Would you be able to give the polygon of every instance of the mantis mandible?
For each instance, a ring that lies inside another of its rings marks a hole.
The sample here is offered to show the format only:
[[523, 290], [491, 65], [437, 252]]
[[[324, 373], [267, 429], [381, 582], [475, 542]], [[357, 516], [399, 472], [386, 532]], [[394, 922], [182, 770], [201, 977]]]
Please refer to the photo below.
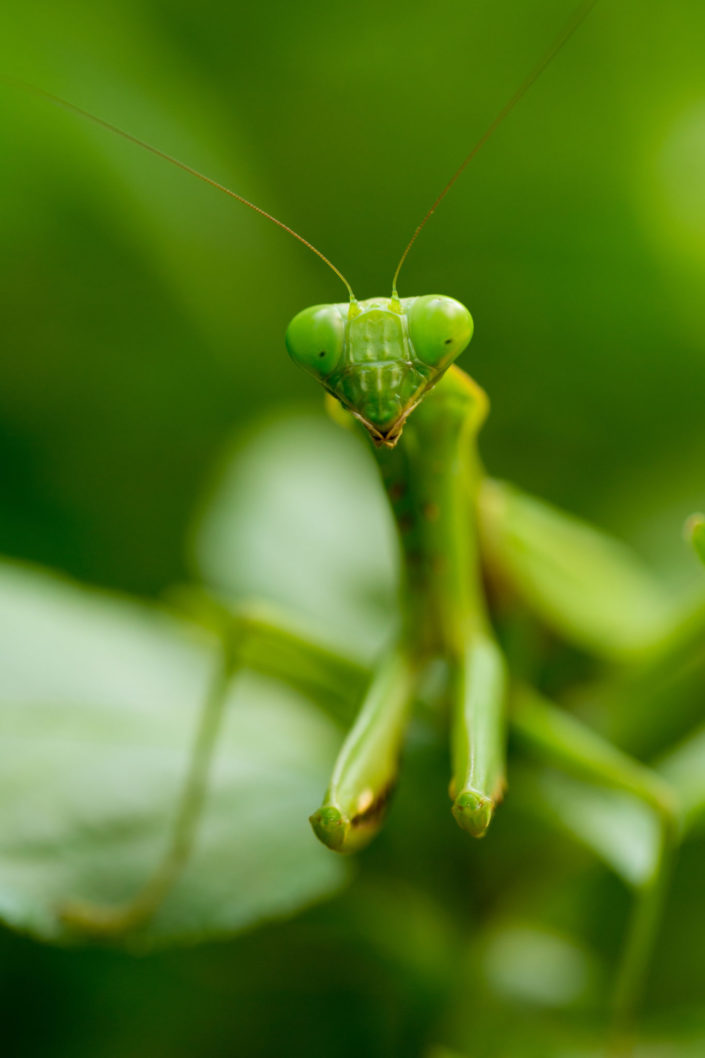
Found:
[[[416, 229], [397, 266], [390, 295], [358, 301], [343, 274], [311, 243], [261, 208], [181, 162], [87, 112], [48, 93], [39, 94], [115, 132], [221, 190], [287, 231], [325, 262], [345, 284], [350, 298], [338, 304], [313, 306], [295, 316], [285, 337], [291, 358], [323, 384], [333, 417], [358, 422], [370, 439], [398, 531], [404, 560], [404, 627], [374, 668], [353, 727], [343, 743], [321, 806], [310, 817], [316, 836], [331, 849], [343, 853], [361, 850], [379, 831], [396, 777], [408, 718], [428, 664], [436, 658], [443, 662], [451, 744], [450, 807], [460, 827], [474, 837], [484, 836], [505, 788], [505, 727], [508, 720], [517, 737], [537, 755], [579, 776], [635, 795], [652, 810], [659, 823], [661, 840], [657, 869], [643, 890], [623, 956], [615, 1002], [623, 1015], [632, 1006], [644, 969], [677, 828], [674, 793], [659, 775], [627, 756], [526, 687], [513, 683], [493, 633], [482, 581], [481, 556], [492, 549], [492, 529], [512, 502], [512, 494], [485, 477], [477, 452], [477, 436], [488, 411], [488, 400], [478, 385], [454, 364], [472, 338], [473, 322], [468, 310], [453, 298], [437, 295], [400, 297], [396, 288], [401, 269], [420, 232], [475, 155], [595, 6], [596, 0], [582, 3], [548, 51], [457, 168]], [[228, 622], [223, 662], [204, 713], [170, 853], [154, 877], [127, 908], [101, 909], [78, 903], [65, 907], [65, 919], [88, 932], [109, 933], [136, 927], [153, 912], [187, 856], [206, 788], [208, 761], [216, 738], [224, 688], [235, 666], [248, 659], [254, 641], [267, 646], [272, 659], [258, 663], [282, 674], [275, 657], [278, 644], [294, 645], [322, 667], [333, 664], [320, 648], [274, 620], [244, 611]], [[573, 603], [553, 594], [551, 605], [588, 640], [595, 624]], [[539, 608], [552, 591], [546, 584], [524, 592]]]

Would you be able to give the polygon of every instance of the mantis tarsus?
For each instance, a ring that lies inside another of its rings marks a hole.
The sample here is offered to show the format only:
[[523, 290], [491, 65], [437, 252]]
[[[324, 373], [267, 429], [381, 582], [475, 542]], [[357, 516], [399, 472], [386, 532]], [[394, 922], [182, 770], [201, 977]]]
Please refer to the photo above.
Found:
[[[466, 310], [451, 298], [397, 298], [396, 273], [392, 297], [350, 302], [306, 310], [293, 321], [288, 332], [289, 350], [366, 428], [373, 441], [383, 480], [397, 522], [405, 558], [405, 625], [401, 638], [381, 660], [372, 678], [358, 720], [342, 748], [324, 803], [311, 819], [317, 835], [334, 850], [351, 851], [364, 845], [378, 830], [395, 776], [407, 716], [426, 660], [440, 655], [446, 664], [446, 693], [451, 715], [453, 769], [451, 792], [454, 815], [462, 827], [478, 837], [485, 832], [504, 784], [503, 729], [507, 694], [512, 693], [511, 723], [518, 737], [535, 751], [589, 778], [633, 792], [655, 810], [663, 827], [663, 861], [672, 843], [675, 814], [670, 791], [660, 778], [617, 752], [525, 688], [511, 687], [492, 634], [481, 585], [476, 526], [491, 527], [493, 512], [507, 497], [485, 481], [476, 453], [476, 437], [487, 409], [483, 392], [452, 364], [471, 336], [471, 320]], [[217, 683], [208, 709], [172, 855], [161, 874], [129, 910], [101, 915], [93, 908], [67, 909], [66, 916], [87, 926], [123, 929], [149, 915], [186, 853], [205, 782], [205, 764], [216, 728], [220, 700]], [[662, 889], [660, 872], [642, 896], [643, 910], [626, 957], [620, 1004], [628, 1007], [643, 960], [641, 950]], [[228, 629], [225, 674], [246, 655], [246, 644], [286, 634], [244, 612]], [[595, 4], [582, 4], [566, 30], [460, 166], [429, 211], [429, 216], [473, 155]], [[576, 605], [571, 617], [580, 624], [580, 607]]]

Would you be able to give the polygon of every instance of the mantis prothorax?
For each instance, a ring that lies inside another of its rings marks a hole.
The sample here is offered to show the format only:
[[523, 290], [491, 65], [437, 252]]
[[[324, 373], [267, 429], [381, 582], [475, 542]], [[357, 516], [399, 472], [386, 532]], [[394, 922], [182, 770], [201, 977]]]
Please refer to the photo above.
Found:
[[[349, 301], [305, 309], [290, 323], [285, 340], [291, 357], [323, 385], [332, 414], [357, 420], [369, 436], [398, 530], [404, 562], [404, 626], [372, 673], [357, 718], [340, 751], [323, 803], [310, 818], [317, 837], [335, 852], [353, 852], [363, 847], [379, 830], [396, 776], [407, 723], [427, 663], [440, 658], [444, 665], [452, 760], [450, 790], [453, 815], [464, 830], [478, 838], [486, 832], [505, 785], [504, 747], [506, 715], [517, 737], [535, 754], [585, 779], [635, 795], [654, 813], [661, 831], [661, 850], [652, 875], [643, 886], [631, 937], [626, 945], [617, 1001], [623, 1014], [631, 1006], [644, 970], [677, 823], [672, 791], [663, 780], [527, 688], [511, 685], [503, 658], [494, 638], [482, 589], [480, 546], [501, 566], [501, 548], [492, 556], [493, 526], [513, 496], [484, 477], [475, 444], [489, 405], [483, 390], [454, 364], [471, 339], [474, 324], [468, 310], [453, 298], [437, 295], [399, 298], [397, 283], [402, 266], [417, 236], [465, 168], [595, 6], [596, 0], [581, 3], [548, 51], [462, 161], [415, 230], [394, 274], [391, 295], [358, 301], [343, 274], [311, 243], [253, 203], [185, 164], [78, 107], [41, 90], [33, 91], [158, 155], [243, 203], [293, 235], [332, 269], [348, 289]], [[296, 649], [308, 657], [324, 682], [338, 664], [324, 650], [268, 617], [244, 612], [226, 620], [224, 660], [206, 707], [169, 854], [155, 876], [129, 906], [108, 910], [77, 904], [65, 908], [65, 920], [88, 931], [110, 933], [136, 927], [153, 912], [187, 856], [207, 782], [207, 770], [224, 698], [223, 690], [233, 669], [257, 656], [256, 664], [286, 679], [286, 664], [276, 652]], [[539, 571], [536, 583], [518, 586], [546, 617], [559, 611], [576, 636], [588, 643], [601, 617], [585, 611]], [[557, 515], [556, 530], [574, 540]], [[695, 544], [703, 552], [699, 530]]]

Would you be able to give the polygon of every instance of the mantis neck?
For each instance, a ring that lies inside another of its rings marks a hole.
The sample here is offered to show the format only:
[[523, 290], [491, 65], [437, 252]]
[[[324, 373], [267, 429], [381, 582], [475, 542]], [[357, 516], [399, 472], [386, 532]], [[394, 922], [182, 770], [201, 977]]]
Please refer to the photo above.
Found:
[[412, 414], [395, 449], [376, 449], [376, 456], [397, 526], [402, 549], [405, 634], [412, 648], [425, 656], [441, 655], [447, 658], [459, 658], [471, 637], [485, 631], [487, 622], [478, 561], [474, 508], [481, 473], [475, 440], [488, 411], [488, 400], [483, 390], [461, 370], [453, 366]]

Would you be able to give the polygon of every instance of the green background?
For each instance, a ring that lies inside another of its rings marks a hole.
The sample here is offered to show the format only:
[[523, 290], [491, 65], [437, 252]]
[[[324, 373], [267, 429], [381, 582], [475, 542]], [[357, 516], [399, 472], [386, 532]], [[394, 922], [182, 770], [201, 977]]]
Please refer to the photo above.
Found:
[[[421, 237], [402, 274], [400, 294], [447, 292], [469, 305], [477, 333], [462, 363], [488, 390], [493, 404], [481, 451], [489, 469], [628, 538], [679, 589], [691, 591], [698, 573], [680, 537], [684, 517], [703, 504], [705, 356], [705, 81], [705, 10], [699, 0], [653, 5], [605, 0], [476, 160]], [[149, 155], [36, 98], [1, 86], [1, 223], [0, 551], [67, 571], [87, 582], [154, 596], [188, 575], [184, 536], [206, 481], [231, 432], [283, 407], [320, 405], [320, 392], [287, 360], [282, 336], [290, 316], [308, 304], [342, 299], [341, 285], [314, 257], [265, 221]], [[362, 297], [389, 293], [393, 268], [412, 230], [448, 176], [555, 34], [571, 6], [554, 0], [291, 4], [9, 3], [0, 17], [0, 70], [58, 93], [227, 183], [302, 232], [336, 262]], [[477, 947], [461, 941], [490, 909], [521, 921], [548, 905], [578, 932], [590, 917], [605, 921], [604, 960], [616, 946], [627, 897], [589, 861], [509, 821], [478, 850], [459, 843], [441, 790], [428, 797], [422, 762], [399, 803], [397, 832], [370, 849], [354, 887], [329, 904], [226, 945], [148, 958], [44, 949], [9, 936], [2, 939], [6, 1033], [22, 1055], [230, 1055], [415, 1055], [437, 1039], [455, 1040], [466, 1055], [547, 1055], [550, 1039], [590, 1029], [590, 1000], [569, 1018], [508, 988], [516, 1029], [508, 1028], [505, 1001], [487, 997], [485, 1020], [462, 1020]], [[705, 964], [696, 850], [685, 854], [651, 986], [660, 1033], [699, 1025]], [[507, 882], [535, 839], [543, 850], [542, 868]], [[404, 812], [431, 803], [413, 843]]]

